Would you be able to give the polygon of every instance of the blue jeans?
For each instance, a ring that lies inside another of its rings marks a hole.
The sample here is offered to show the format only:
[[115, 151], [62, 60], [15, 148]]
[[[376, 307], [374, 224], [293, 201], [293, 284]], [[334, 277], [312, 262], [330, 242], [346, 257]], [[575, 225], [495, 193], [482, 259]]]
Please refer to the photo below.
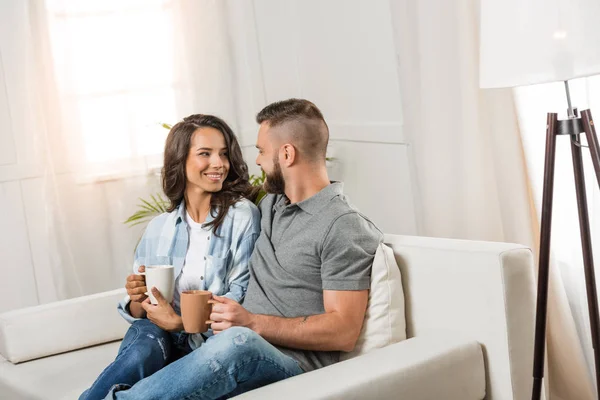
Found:
[[114, 362], [109, 365], [100, 375], [90, 388], [81, 395], [79, 400], [90, 400], [103, 399], [115, 384], [120, 384], [132, 385], [158, 371], [173, 361], [191, 352], [187, 341], [188, 335], [184, 333], [168, 333], [146, 319], [135, 321], [128, 330], [120, 346], [118, 354]]
[[189, 354], [171, 363], [148, 377], [143, 379], [132, 386], [126, 384], [113, 387], [106, 399], [140, 399], [149, 400], [188, 399], [193, 400], [226, 398], [287, 378], [303, 373], [298, 363], [292, 358], [284, 354], [249, 328], [234, 327], [208, 338], [204, 344]]

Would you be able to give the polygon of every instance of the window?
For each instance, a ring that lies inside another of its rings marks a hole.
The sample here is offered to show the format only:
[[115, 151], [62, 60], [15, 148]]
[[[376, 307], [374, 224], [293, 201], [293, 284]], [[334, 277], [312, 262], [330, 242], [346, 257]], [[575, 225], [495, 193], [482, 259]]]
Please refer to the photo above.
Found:
[[46, 4], [55, 74], [63, 109], [66, 128], [74, 161], [89, 173], [102, 176], [130, 172], [132, 168], [146, 169], [160, 166], [167, 130], [161, 126], [162, 122], [171, 123], [176, 120], [175, 103], [175, 89], [177, 84], [174, 72], [173, 19], [172, 0], [48, 0]]

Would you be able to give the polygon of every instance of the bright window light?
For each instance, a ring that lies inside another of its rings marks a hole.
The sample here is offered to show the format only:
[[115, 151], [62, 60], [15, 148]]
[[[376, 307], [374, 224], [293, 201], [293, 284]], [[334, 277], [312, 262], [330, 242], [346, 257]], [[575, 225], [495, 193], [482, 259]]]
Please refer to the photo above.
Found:
[[163, 151], [167, 130], [160, 126], [161, 122], [172, 123], [176, 120], [175, 103], [175, 88], [177, 84], [174, 77], [173, 22], [172, 2], [167, 0], [48, 0], [47, 9], [54, 67], [62, 100], [68, 115], [70, 133], [80, 145], [79, 149], [81, 163], [105, 164], [159, 154]]

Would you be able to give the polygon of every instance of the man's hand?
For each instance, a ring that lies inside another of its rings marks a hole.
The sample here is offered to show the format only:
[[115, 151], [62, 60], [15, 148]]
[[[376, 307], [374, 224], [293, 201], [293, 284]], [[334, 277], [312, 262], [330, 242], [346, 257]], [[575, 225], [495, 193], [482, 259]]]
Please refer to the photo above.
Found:
[[[127, 293], [130, 298], [132, 302], [136, 302], [141, 303], [148, 297], [144, 294], [148, 291], [147, 290], [145, 279], [143, 275], [132, 274], [127, 277], [125, 286]], [[145, 266], [139, 266], [138, 271], [142, 273], [145, 272]]]
[[226, 297], [217, 296], [213, 296], [213, 298], [217, 303], [213, 304], [212, 312], [210, 315], [210, 320], [212, 320], [211, 328], [215, 334], [234, 326], [243, 326], [254, 330], [253, 321], [255, 315], [249, 312], [241, 305], [237, 302]]
[[158, 303], [157, 305], [152, 305], [149, 298], [148, 298], [142, 302], [142, 306], [146, 312], [146, 317], [152, 322], [163, 330], [171, 332], [183, 330], [183, 325], [181, 317], [177, 315], [172, 307], [161, 294], [159, 290], [153, 287], [152, 292]]

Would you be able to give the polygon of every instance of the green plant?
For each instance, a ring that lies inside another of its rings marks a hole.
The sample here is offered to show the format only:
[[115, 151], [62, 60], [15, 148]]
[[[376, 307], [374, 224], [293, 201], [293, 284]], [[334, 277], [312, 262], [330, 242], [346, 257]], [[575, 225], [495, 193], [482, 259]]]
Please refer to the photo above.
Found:
[[154, 216], [167, 212], [167, 208], [169, 204], [168, 200], [164, 199], [160, 193], [156, 193], [155, 195], [150, 195], [150, 199], [146, 200], [139, 197], [140, 202], [138, 205], [138, 210], [127, 219], [124, 223], [133, 226], [140, 224], [149, 222]]
[[260, 187], [259, 191], [255, 200], [255, 204], [258, 205], [258, 204], [262, 198], [266, 195], [266, 191], [262, 187], [265, 181], [266, 177], [266, 175], [264, 171], [260, 171], [262, 172], [260, 176], [254, 175], [250, 175], [249, 177], [249, 181], [251, 185], [256, 187]]

